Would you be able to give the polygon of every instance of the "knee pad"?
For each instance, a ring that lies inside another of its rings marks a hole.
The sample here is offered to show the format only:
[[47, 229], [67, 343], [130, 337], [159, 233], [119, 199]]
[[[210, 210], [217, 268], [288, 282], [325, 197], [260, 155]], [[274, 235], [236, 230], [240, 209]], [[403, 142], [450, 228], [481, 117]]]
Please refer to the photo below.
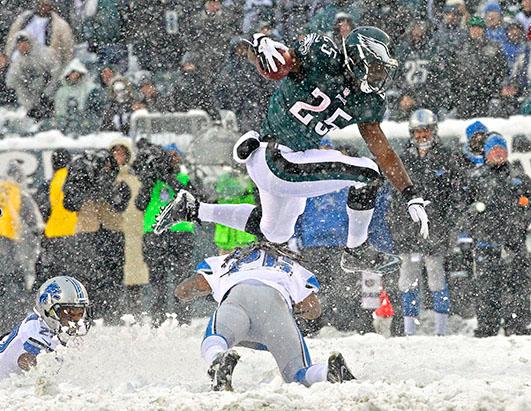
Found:
[[351, 209], [356, 210], [370, 210], [376, 207], [375, 205], [377, 193], [383, 182], [383, 179], [380, 177], [368, 184], [358, 189], [353, 186], [350, 187], [349, 190], [347, 202], [347, 206]]
[[444, 314], [448, 314], [450, 309], [450, 299], [449, 290], [447, 286], [443, 290], [437, 291], [432, 291], [433, 299], [433, 308], [435, 312]]
[[233, 158], [236, 162], [241, 164], [246, 163], [249, 158], [254, 151], [260, 147], [259, 134], [255, 131], [249, 131], [239, 138], [233, 148]]
[[415, 289], [409, 291], [403, 292], [402, 296], [403, 306], [403, 315], [409, 317], [418, 317], [420, 309], [419, 308], [420, 303], [419, 298], [419, 289]]

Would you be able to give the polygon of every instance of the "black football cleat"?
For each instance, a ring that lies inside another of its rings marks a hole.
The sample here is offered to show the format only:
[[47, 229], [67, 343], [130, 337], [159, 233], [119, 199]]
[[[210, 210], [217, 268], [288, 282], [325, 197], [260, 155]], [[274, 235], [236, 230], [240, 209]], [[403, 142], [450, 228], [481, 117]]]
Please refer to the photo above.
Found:
[[234, 369], [237, 364], [240, 357], [238, 353], [234, 350], [230, 350], [219, 354], [218, 354], [214, 360], [208, 371], [208, 374], [212, 381], [212, 389], [215, 391], [233, 391], [232, 382], [232, 374]]
[[327, 381], [334, 383], [342, 383], [346, 381], [350, 381], [356, 379], [349, 369], [341, 353], [334, 352], [329, 356], [328, 362]]
[[199, 203], [192, 194], [185, 190], [181, 189], [177, 193], [174, 200], [165, 206], [157, 216], [156, 218], [156, 222], [153, 226], [153, 230], [155, 234], [160, 235], [174, 225], [181, 222], [198, 222], [198, 217]]
[[373, 273], [379, 275], [385, 275], [393, 272], [399, 267], [401, 260], [399, 256], [378, 251], [367, 242], [366, 242], [360, 246], [353, 248], [346, 248], [343, 253], [341, 259], [341, 267], [345, 272], [352, 273]]

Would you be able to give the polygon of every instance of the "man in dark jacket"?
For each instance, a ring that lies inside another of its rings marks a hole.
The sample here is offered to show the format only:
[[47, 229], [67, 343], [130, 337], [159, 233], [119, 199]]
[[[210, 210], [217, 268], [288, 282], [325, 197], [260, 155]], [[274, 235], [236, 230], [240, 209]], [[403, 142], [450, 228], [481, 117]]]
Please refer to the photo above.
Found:
[[120, 317], [119, 306], [121, 298], [124, 261], [124, 242], [123, 233], [116, 228], [116, 213], [122, 213], [128, 206], [131, 196], [131, 190], [125, 182], [115, 183], [120, 168], [109, 150], [99, 150], [94, 153], [85, 153], [72, 161], [63, 188], [65, 209], [77, 212], [74, 260], [71, 268], [75, 277], [80, 278], [90, 291], [92, 300], [99, 311], [95, 313], [97, 319], [103, 317], [106, 322], [117, 323]]
[[239, 126], [240, 130], [251, 130], [259, 128], [263, 117], [266, 111], [269, 100], [275, 88], [275, 83], [264, 78], [258, 73], [254, 65], [249, 62], [247, 58], [247, 52], [248, 46], [240, 37], [236, 37], [231, 40], [229, 51], [220, 73], [216, 94], [217, 106], [221, 109], [231, 110], [234, 111], [239, 122]]
[[[476, 285], [477, 290], [476, 313], [479, 327], [474, 331], [477, 337], [497, 336], [502, 319], [512, 299], [512, 313], [524, 324], [510, 324], [506, 332], [525, 332], [525, 318], [529, 318], [526, 313], [529, 309], [526, 299], [526, 279], [529, 265], [525, 251], [525, 235], [529, 220], [528, 202], [522, 198], [522, 186], [514, 184], [511, 165], [507, 162], [507, 144], [501, 135], [492, 132], [485, 142], [484, 149], [486, 163], [471, 181], [468, 213], [463, 214], [463, 225], [468, 231], [474, 242]], [[512, 296], [508, 299], [504, 298], [504, 291], [513, 289], [523, 289], [523, 296]], [[516, 273], [508, 266], [513, 260], [518, 266]]]
[[486, 116], [489, 114], [491, 100], [498, 97], [503, 81], [507, 72], [507, 63], [499, 45], [488, 40], [485, 35], [485, 23], [482, 18], [475, 16], [469, 19], [467, 23], [468, 29], [468, 36], [466, 41], [460, 46], [454, 67], [453, 85], [458, 87], [456, 105], [456, 115], [460, 118], [466, 118]]
[[392, 114], [392, 118], [398, 121], [406, 121], [415, 109], [421, 107], [430, 107], [431, 100], [433, 99], [433, 89], [431, 85], [434, 75], [439, 73], [433, 73], [433, 62], [436, 52], [432, 39], [431, 28], [425, 20], [414, 20], [410, 25], [403, 38], [398, 45], [396, 50], [397, 58], [401, 63], [395, 84], [396, 102], [396, 108]]
[[453, 154], [440, 144], [437, 134], [437, 119], [431, 111], [426, 109], [419, 109], [411, 115], [409, 126], [411, 137], [411, 144], [401, 158], [412, 179], [424, 197], [432, 200], [429, 211], [431, 232], [429, 240], [421, 241], [409, 231], [405, 229], [406, 216], [399, 205], [400, 201], [396, 195], [388, 215], [391, 216], [391, 230], [394, 240], [395, 253], [400, 253], [402, 260], [400, 272], [399, 287], [403, 297], [404, 325], [406, 335], [415, 335], [416, 325], [420, 305], [419, 286], [424, 268], [428, 277], [428, 285], [433, 297], [433, 309], [435, 313], [435, 334], [446, 335], [450, 303], [450, 298], [444, 266], [444, 257], [450, 240], [448, 222], [452, 213], [454, 182]]

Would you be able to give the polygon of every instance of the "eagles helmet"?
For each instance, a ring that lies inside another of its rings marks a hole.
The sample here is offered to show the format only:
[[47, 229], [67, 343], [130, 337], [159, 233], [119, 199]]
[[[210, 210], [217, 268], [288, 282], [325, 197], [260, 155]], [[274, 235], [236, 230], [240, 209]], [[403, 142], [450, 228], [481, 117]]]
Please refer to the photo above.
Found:
[[[409, 132], [412, 143], [420, 148], [424, 148], [427, 149], [431, 147], [438, 137], [437, 138], [438, 124], [437, 117], [431, 110], [425, 109], [418, 109], [411, 114], [409, 121]], [[419, 130], [430, 130], [432, 133], [417, 137], [415, 131]]]
[[343, 45], [344, 63], [347, 70], [354, 78], [360, 82], [360, 89], [365, 93], [383, 93], [388, 80], [392, 78], [395, 71], [398, 66], [398, 61], [392, 58], [388, 47], [390, 43], [390, 38], [384, 31], [372, 26], [361, 26], [351, 31], [343, 40], [342, 47]]
[[85, 288], [79, 281], [72, 277], [66, 276], [59, 276], [50, 279], [43, 283], [37, 292], [34, 311], [40, 316], [50, 329], [54, 331], [62, 341], [71, 337], [85, 335], [90, 327], [89, 299], [88, 294]]

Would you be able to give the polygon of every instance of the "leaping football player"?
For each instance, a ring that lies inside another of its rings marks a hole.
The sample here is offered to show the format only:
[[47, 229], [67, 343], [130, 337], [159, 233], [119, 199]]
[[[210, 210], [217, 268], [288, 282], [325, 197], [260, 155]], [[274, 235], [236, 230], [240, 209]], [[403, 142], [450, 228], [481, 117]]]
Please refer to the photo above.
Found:
[[[313, 33], [308, 35], [291, 49], [262, 34], [255, 34], [250, 51], [260, 72], [271, 79], [282, 79], [271, 99], [260, 132], [249, 131], [239, 139], [233, 150], [233, 159], [246, 165], [247, 171], [259, 190], [260, 207], [246, 204], [230, 205], [199, 203], [186, 191], [179, 192], [175, 200], [162, 210], [155, 225], [155, 231], [160, 233], [178, 221], [194, 220], [214, 222], [256, 234], [262, 234], [268, 242], [283, 244], [293, 236], [297, 218], [304, 211], [307, 198], [350, 187], [347, 204], [349, 221], [347, 246], [342, 256], [341, 265], [345, 271], [369, 271], [384, 274], [397, 268], [400, 261], [397, 256], [380, 253], [367, 243], [368, 229], [373, 213], [377, 191], [383, 180], [382, 173], [404, 197], [404, 202], [413, 221], [420, 224], [420, 233], [424, 238], [428, 238], [428, 217], [424, 208], [428, 203], [418, 194], [400, 159], [391, 147], [380, 126], [386, 107], [384, 90], [398, 64], [389, 51], [390, 39], [386, 33], [375, 27], [358, 27], [348, 34], [339, 46], [329, 37]], [[323, 136], [332, 131], [356, 123], [361, 135], [375, 159], [347, 156], [336, 150], [319, 150], [319, 144]]]

